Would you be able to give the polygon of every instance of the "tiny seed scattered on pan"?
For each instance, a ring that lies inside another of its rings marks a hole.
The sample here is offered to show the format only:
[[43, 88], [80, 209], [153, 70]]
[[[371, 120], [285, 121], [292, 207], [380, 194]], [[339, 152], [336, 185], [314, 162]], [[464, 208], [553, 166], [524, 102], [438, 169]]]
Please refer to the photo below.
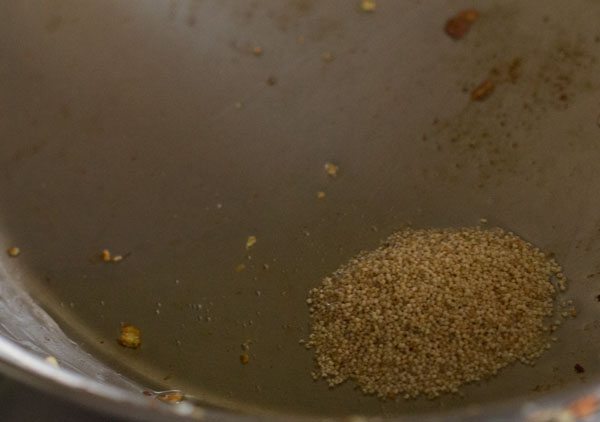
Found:
[[249, 249], [256, 244], [257, 240], [256, 236], [249, 236], [246, 242], [246, 247], [247, 251]]
[[320, 199], [324, 199], [326, 196], [325, 192], [321, 191], [317, 192], [317, 198]]
[[246, 267], [245, 264], [242, 263], [240, 264], [235, 267], [235, 271], [239, 273], [240, 272], [244, 271]]
[[120, 345], [124, 347], [135, 349], [139, 348], [141, 344], [141, 333], [140, 329], [130, 324], [122, 324], [121, 329], [121, 333], [117, 340]]
[[250, 358], [248, 354], [246, 353], [242, 353], [240, 356], [240, 360], [241, 364], [246, 365], [250, 362]]
[[374, 0], [361, 0], [360, 2], [360, 6], [359, 6], [361, 11], [367, 13], [371, 13], [375, 11], [376, 9], [376, 1]]
[[125, 258], [121, 255], [115, 255], [114, 257], [113, 255], [112, 262], [119, 262], [123, 260]]
[[471, 93], [471, 99], [474, 101], [482, 101], [491, 95], [495, 88], [495, 84], [489, 79], [487, 79], [475, 88]]
[[329, 177], [337, 177], [338, 172], [340, 167], [330, 162], [326, 162], [324, 166], [325, 171]]
[[11, 257], [18, 257], [21, 253], [21, 251], [19, 247], [14, 246], [7, 249], [7, 254]]
[[578, 363], [577, 362], [574, 366], [574, 368], [575, 372], [581, 374], [579, 373], [584, 373], [585, 371], [584, 367]]

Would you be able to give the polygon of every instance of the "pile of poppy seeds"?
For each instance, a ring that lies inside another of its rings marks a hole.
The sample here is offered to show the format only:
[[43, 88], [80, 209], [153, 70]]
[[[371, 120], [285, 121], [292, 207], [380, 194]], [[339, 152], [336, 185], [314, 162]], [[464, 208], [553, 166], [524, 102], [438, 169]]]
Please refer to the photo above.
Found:
[[473, 228], [415, 230], [407, 229], [392, 235], [377, 250], [361, 253], [324, 280], [320, 286], [311, 290], [308, 299], [311, 317], [311, 333], [305, 345], [314, 350], [316, 362], [315, 378], [325, 378], [331, 387], [348, 380], [354, 380], [363, 392], [385, 398], [426, 396], [432, 398], [444, 393], [455, 392], [462, 384], [487, 378], [516, 360], [531, 365], [550, 345], [551, 317], [555, 312], [554, 300], [558, 292], [566, 289], [566, 280], [558, 264], [538, 249], [512, 233], [496, 228]]

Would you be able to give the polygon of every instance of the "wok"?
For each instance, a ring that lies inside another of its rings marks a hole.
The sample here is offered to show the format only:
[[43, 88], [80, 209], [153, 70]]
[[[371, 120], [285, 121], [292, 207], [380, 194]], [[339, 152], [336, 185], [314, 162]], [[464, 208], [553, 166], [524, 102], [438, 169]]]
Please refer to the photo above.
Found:
[[[55, 0], [44, 2], [24, 0], [0, 3], [0, 246], [21, 248], [20, 256], [0, 258], [0, 359], [4, 373], [105, 412], [143, 419], [338, 418], [358, 417], [548, 420], [562, 411], [582, 416], [596, 411], [599, 402], [600, 280], [600, 104], [599, 99], [600, 3], [588, 0], [532, 2], [506, 1], [378, 1], [374, 13], [362, 13], [354, 1]], [[514, 364], [492, 379], [463, 387], [459, 394], [427, 399], [384, 401], [359, 393], [351, 382], [334, 389], [312, 379], [313, 354], [298, 343], [308, 335], [307, 291], [361, 250], [375, 248], [382, 239], [408, 224], [418, 227], [474, 226], [482, 219], [516, 233], [555, 256], [571, 282], [565, 298], [573, 300], [579, 314], [556, 331], [557, 341], [533, 367]], [[481, 14], [469, 33], [457, 41], [443, 33], [446, 20], [461, 10], [474, 7]], [[142, 332], [142, 347], [134, 351], [116, 343], [121, 323], [135, 324]], [[489, 78], [496, 89], [482, 101], [471, 100], [470, 91]], [[174, 405], [156, 399], [170, 389], [183, 392], [186, 400]], [[121, 262], [104, 263], [98, 257], [103, 248], [124, 257]], [[322, 168], [327, 161], [339, 165], [338, 177], [330, 178]], [[249, 349], [249, 364], [241, 364], [242, 344]], [[256, 235], [257, 243], [247, 250], [247, 237]], [[44, 360], [50, 355], [58, 361], [59, 369]]]

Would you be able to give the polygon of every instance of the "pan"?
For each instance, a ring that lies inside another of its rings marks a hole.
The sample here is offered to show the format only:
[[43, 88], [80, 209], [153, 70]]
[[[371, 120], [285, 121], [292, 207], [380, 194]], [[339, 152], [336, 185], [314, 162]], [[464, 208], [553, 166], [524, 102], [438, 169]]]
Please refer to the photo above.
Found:
[[[341, 418], [416, 418], [548, 420], [561, 414], [580, 418], [597, 411], [599, 397], [600, 286], [598, 254], [600, 250], [600, 119], [598, 55], [600, 51], [600, 3], [588, 0], [532, 2], [506, 1], [385, 1], [374, 2], [293, 0], [277, 1], [192, 0], [130, 1], [25, 1], [0, 3], [0, 244], [9, 251], [0, 260], [0, 358], [3, 372], [69, 399], [121, 416], [146, 420]], [[515, 363], [492, 378], [436, 399], [384, 400], [362, 394], [351, 382], [333, 389], [312, 379], [313, 354], [298, 343], [309, 335], [308, 291], [358, 252], [375, 248], [387, 236], [408, 224], [417, 227], [473, 226], [482, 219], [513, 232], [556, 256], [571, 284], [565, 296], [574, 302], [578, 316], [558, 328], [556, 344], [532, 367]], [[467, 32], [451, 36], [444, 30], [447, 20], [464, 10], [476, 10], [478, 17]], [[116, 340], [127, 323], [141, 330], [141, 347], [127, 348]], [[327, 162], [336, 165], [336, 178], [323, 171]]]

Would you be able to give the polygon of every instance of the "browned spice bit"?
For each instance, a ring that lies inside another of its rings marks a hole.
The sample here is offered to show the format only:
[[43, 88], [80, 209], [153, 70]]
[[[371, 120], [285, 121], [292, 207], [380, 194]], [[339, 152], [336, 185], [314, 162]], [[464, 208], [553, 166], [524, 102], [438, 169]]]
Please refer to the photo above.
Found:
[[247, 340], [241, 344], [241, 349], [244, 351], [248, 351], [250, 348], [251, 343], [252, 345], [252, 340]]
[[15, 257], [19, 256], [21, 252], [20, 248], [14, 246], [7, 249], [7, 253], [9, 256], [14, 258]]
[[268, 86], [273, 86], [277, 84], [277, 78], [273, 76], [268, 77], [268, 78], [266, 82]]
[[242, 263], [240, 264], [235, 267], [235, 271], [239, 273], [240, 272], [244, 271], [246, 267], [245, 264]]
[[321, 191], [317, 192], [317, 198], [320, 199], [324, 199], [326, 196], [325, 192]]
[[575, 372], [580, 374], [585, 372], [585, 370], [581, 364], [577, 363], [574, 365], [574, 368]]
[[140, 329], [132, 325], [128, 324], [122, 324], [121, 329], [121, 334], [117, 340], [120, 345], [124, 347], [135, 349], [139, 348], [141, 344], [141, 334]]
[[176, 404], [181, 402], [184, 400], [184, 396], [183, 392], [177, 390], [173, 390], [171, 391], [167, 391], [159, 393], [156, 395], [156, 399], [171, 404]]
[[240, 361], [243, 365], [247, 365], [249, 363], [250, 359], [249, 355], [246, 353], [242, 353], [240, 356]]
[[360, 10], [363, 12], [367, 13], [371, 13], [375, 11], [376, 9], [376, 4], [375, 0], [361, 0], [360, 5]]
[[475, 101], [482, 101], [488, 97], [495, 89], [495, 84], [489, 79], [487, 79], [474, 89], [471, 93], [471, 99]]
[[334, 56], [332, 52], [326, 51], [321, 54], [321, 58], [324, 62], [328, 63], [333, 61], [334, 60]]
[[446, 22], [445, 29], [446, 34], [452, 38], [458, 40], [462, 38], [467, 34], [471, 27], [473, 23], [477, 20], [479, 16], [479, 12], [473, 9], [469, 9], [460, 12]]
[[600, 294], [596, 296], [596, 300], [599, 302], [600, 302]]
[[111, 262], [111, 254], [109, 250], [107, 249], [102, 250], [102, 251], [100, 256], [103, 262]]
[[149, 397], [153, 396], [153, 393], [151, 391], [145, 390], [141, 392], [143, 393], [142, 394], [146, 396], [151, 396]]
[[263, 53], [263, 49], [259, 46], [255, 46], [252, 50], [253, 55], [257, 56], [258, 57], [262, 55]]
[[325, 171], [329, 177], [337, 177], [337, 174], [339, 170], [339, 166], [329, 162], [326, 162], [324, 166]]
[[250, 236], [247, 238], [246, 245], [246, 249], [248, 250], [253, 246], [256, 244], [257, 240], [256, 236]]

